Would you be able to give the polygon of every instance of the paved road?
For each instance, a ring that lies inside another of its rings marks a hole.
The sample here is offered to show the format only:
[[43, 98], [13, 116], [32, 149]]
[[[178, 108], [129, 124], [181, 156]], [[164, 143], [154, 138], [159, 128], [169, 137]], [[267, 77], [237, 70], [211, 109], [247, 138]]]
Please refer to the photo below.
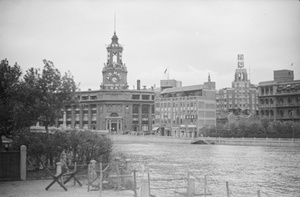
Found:
[[[80, 187], [77, 185], [73, 186], [72, 184], [67, 184], [68, 191], [64, 191], [56, 182], [47, 192], [45, 189], [51, 182], [51, 180], [32, 180], [28, 181], [24, 181], [4, 182], [0, 182], [0, 197], [99, 197], [99, 191], [95, 191], [87, 192], [87, 184]], [[133, 191], [114, 191], [111, 190], [102, 192], [102, 197], [133, 197]]]

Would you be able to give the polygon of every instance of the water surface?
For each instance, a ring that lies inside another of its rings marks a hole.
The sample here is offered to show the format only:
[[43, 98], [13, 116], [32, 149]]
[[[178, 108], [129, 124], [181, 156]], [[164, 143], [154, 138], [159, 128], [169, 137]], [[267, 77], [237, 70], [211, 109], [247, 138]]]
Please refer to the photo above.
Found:
[[[204, 174], [207, 178], [208, 192], [214, 196], [226, 196], [226, 180], [229, 184], [230, 196], [257, 196], [257, 190], [261, 190], [261, 196], [300, 196], [300, 147], [276, 147], [254, 146], [207, 145], [173, 144], [165, 144], [145, 143], [143, 144], [116, 144], [117, 148], [134, 161], [135, 168], [140, 169], [142, 165], [149, 167], [151, 179], [164, 178], [176, 179], [178, 178], [187, 177], [187, 172], [190, 171], [197, 177], [196, 184], [197, 193], [203, 193], [204, 187]], [[151, 187], [161, 188], [170, 187], [178, 187], [177, 189], [154, 189], [151, 193], [159, 197], [173, 196], [174, 190], [179, 191], [183, 191], [179, 187], [186, 186], [186, 181], [174, 180], [175, 181], [151, 181]]]

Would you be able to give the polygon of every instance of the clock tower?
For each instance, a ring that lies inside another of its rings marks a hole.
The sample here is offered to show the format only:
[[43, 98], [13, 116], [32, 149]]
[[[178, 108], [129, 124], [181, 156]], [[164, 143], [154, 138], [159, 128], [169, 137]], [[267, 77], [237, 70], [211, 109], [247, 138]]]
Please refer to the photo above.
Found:
[[111, 37], [112, 41], [106, 48], [107, 48], [107, 61], [108, 62], [104, 63], [104, 67], [102, 71], [103, 81], [100, 87], [105, 90], [123, 90], [128, 89], [127, 78], [127, 69], [125, 65], [122, 60], [122, 56], [123, 48], [118, 42], [118, 38], [116, 34], [116, 32], [114, 32], [114, 34], [112, 38]]

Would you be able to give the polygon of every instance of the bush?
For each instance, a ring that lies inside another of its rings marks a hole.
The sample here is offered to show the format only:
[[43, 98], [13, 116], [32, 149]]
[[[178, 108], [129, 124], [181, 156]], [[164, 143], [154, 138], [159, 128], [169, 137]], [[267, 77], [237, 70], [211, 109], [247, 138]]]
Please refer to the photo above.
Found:
[[92, 158], [98, 162], [109, 162], [112, 149], [112, 142], [108, 136], [91, 131], [85, 130], [70, 129], [63, 131], [57, 130], [52, 134], [38, 133], [30, 132], [29, 130], [25, 130], [16, 134], [13, 140], [13, 147], [18, 150], [21, 145], [27, 145], [27, 156], [33, 161], [33, 165], [37, 167], [41, 164], [45, 165], [49, 165], [49, 158], [52, 157], [58, 161], [62, 152], [65, 151], [68, 155], [72, 155], [72, 161], [79, 163], [89, 163]]
[[300, 123], [291, 121], [284, 122], [276, 121], [272, 121], [265, 119], [249, 122], [242, 119], [234, 123], [227, 124], [223, 125], [217, 125], [216, 131], [206, 127], [206, 132], [209, 132], [209, 135], [213, 137], [254, 137], [263, 138], [267, 137], [272, 138], [300, 138]]

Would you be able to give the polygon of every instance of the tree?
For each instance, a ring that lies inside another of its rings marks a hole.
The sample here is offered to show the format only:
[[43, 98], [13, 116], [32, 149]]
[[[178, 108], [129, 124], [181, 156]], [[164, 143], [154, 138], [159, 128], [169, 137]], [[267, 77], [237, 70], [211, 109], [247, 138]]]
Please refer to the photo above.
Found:
[[64, 107], [66, 105], [70, 104], [75, 101], [76, 84], [72, 75], [69, 71], [62, 77], [59, 70], [55, 68], [53, 62], [47, 60], [43, 60], [44, 66], [43, 70], [32, 68], [29, 69], [24, 77], [25, 81], [29, 88], [36, 90], [36, 102], [35, 113], [38, 117], [37, 121], [41, 121], [45, 127], [46, 132], [49, 134], [48, 127], [55, 124], [55, 120], [61, 116], [61, 111]]
[[10, 66], [8, 61], [6, 59], [1, 61], [0, 66], [0, 151], [2, 148], [2, 136], [6, 136], [8, 138], [12, 138], [13, 133], [22, 129], [27, 128], [31, 125], [34, 118], [34, 114], [32, 114], [32, 106], [35, 106], [32, 102], [33, 95], [31, 91], [27, 87], [24, 82], [21, 78], [22, 72], [20, 66], [16, 64], [14, 66]]
[[109, 162], [111, 153], [112, 151], [113, 143], [109, 137], [109, 136], [101, 134], [91, 131], [87, 130], [83, 130], [71, 129], [65, 131], [57, 130], [51, 134], [39, 133], [34, 133], [29, 131], [29, 129], [25, 129], [15, 134], [13, 142], [13, 147], [17, 149], [22, 145], [27, 145], [27, 155], [30, 159], [33, 166], [37, 167], [41, 164], [47, 167], [48, 163], [48, 159], [50, 155], [59, 160], [61, 154], [63, 150], [73, 156], [73, 162], [84, 163], [89, 163], [92, 158], [98, 162], [103, 161], [105, 164]]

